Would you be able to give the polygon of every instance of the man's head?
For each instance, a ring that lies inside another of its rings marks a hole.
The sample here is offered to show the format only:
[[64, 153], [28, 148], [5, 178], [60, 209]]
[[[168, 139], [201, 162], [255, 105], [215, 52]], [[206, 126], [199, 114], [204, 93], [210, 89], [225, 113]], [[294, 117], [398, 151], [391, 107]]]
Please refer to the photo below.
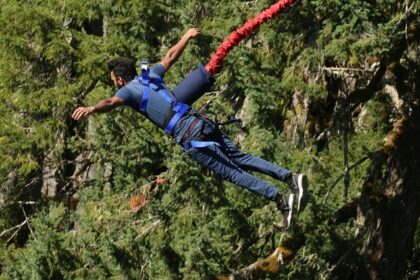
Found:
[[118, 57], [108, 62], [108, 68], [110, 72], [111, 76], [111, 80], [112, 80], [114, 84], [118, 89], [124, 86], [129, 82], [134, 79], [134, 78], [137, 74], [134, 62], [128, 58], [122, 57]]

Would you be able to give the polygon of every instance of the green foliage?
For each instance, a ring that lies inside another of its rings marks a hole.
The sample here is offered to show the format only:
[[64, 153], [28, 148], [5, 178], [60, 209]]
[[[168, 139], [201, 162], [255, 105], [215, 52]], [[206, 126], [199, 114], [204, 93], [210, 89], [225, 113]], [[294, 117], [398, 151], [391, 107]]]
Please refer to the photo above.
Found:
[[[76, 107], [94, 103], [115, 93], [110, 87], [106, 64], [109, 58], [124, 56], [157, 63], [190, 26], [202, 28], [202, 35], [190, 43], [183, 55], [166, 76], [167, 85], [173, 87], [199, 63], [205, 63], [229, 33], [275, 1], [200, 1], [196, 0], [126, 1], [84, 1], [80, 0], [24, 1], [1, 1], [0, 32], [0, 233], [26, 220], [19, 201], [36, 201], [35, 205], [25, 206], [30, 223], [0, 238], [0, 279], [211, 279], [218, 275], [231, 273], [271, 254], [274, 247], [262, 237], [282, 218], [274, 204], [222, 180], [196, 164], [160, 130], [127, 107], [77, 123], [69, 117]], [[338, 226], [328, 223], [331, 214], [345, 204], [342, 179], [338, 181], [324, 204], [324, 198], [344, 169], [343, 141], [341, 133], [331, 133], [324, 148], [319, 150], [315, 134], [308, 133], [309, 122], [298, 125], [296, 119], [306, 113], [302, 106], [293, 107], [293, 93], [300, 92], [311, 101], [326, 104], [337, 96], [332, 96], [323, 72], [324, 67], [366, 67], [388, 52], [404, 31], [402, 24], [405, 11], [402, 1], [388, 0], [373, 1], [353, 0], [302, 0], [269, 23], [232, 51], [225, 62], [223, 72], [217, 75], [216, 91], [227, 89], [206, 108], [221, 121], [237, 115], [244, 116], [244, 125], [226, 127], [226, 131], [245, 151], [276, 163], [295, 172], [302, 171], [309, 176], [311, 187], [308, 209], [296, 219], [294, 227], [286, 236], [303, 236], [305, 242], [292, 261], [282, 266], [278, 275], [267, 274], [266, 279], [345, 279], [362, 261], [354, 250], [332, 274], [328, 273], [355, 240], [353, 219]], [[364, 105], [365, 116], [353, 115], [352, 123], [357, 127], [349, 134], [349, 163], [353, 164], [371, 152], [381, 148], [383, 141], [397, 115], [385, 93], [381, 92]], [[146, 191], [141, 188], [162, 173], [168, 182], [152, 191], [145, 208], [134, 214], [129, 207], [130, 196]], [[352, 169], [348, 200], [358, 199], [369, 162], [369, 160]], [[55, 199], [41, 198], [40, 191], [51, 165], [59, 186]], [[417, 230], [410, 273], [418, 276], [419, 235]], [[286, 185], [266, 176], [260, 176], [284, 192], [288, 191]], [[85, 163], [89, 179], [77, 184], [83, 174], [74, 174]], [[325, 108], [325, 126], [332, 126], [333, 112]], [[272, 238], [278, 245], [285, 237], [277, 232]], [[211, 97], [206, 96], [194, 106], [201, 108]], [[301, 138], [282, 132], [294, 130]], [[366, 84], [367, 78], [362, 76], [357, 84]]]

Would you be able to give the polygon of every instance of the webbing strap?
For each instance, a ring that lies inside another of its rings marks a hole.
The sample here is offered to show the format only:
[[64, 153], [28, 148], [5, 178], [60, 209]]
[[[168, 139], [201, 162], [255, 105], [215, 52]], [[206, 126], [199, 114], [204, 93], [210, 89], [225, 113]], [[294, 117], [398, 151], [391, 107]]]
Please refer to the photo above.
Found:
[[143, 84], [143, 94], [140, 106], [140, 111], [145, 114], [147, 106], [150, 94], [149, 81], [149, 76], [148, 65], [147, 61], [142, 61], [141, 64], [141, 77], [137, 77], [137, 81]]
[[143, 94], [140, 109], [141, 112], [145, 113], [149, 98], [150, 94], [150, 89], [148, 85], [144, 85], [143, 83]]
[[140, 107], [140, 111], [144, 113], [146, 112], [146, 108], [149, 100], [150, 94], [150, 88], [151, 88], [158, 92], [167, 102], [172, 103], [174, 102], [170, 96], [166, 93], [166, 89], [161, 86], [157, 86], [163, 83], [163, 80], [160, 78], [149, 78], [148, 74], [148, 70], [144, 69], [142, 69], [142, 74], [141, 76], [136, 78], [137, 79], [135, 80], [143, 85], [143, 94]]
[[177, 102], [172, 108], [172, 109], [175, 113], [175, 114], [171, 119], [165, 129], [165, 131], [169, 134], [171, 134], [176, 124], [180, 119], [190, 108], [189, 106], [181, 102]]
[[220, 147], [220, 144], [214, 141], [199, 141], [193, 140], [189, 142], [187, 142], [182, 144], [183, 148], [189, 150], [187, 149], [194, 148], [205, 148], [214, 145]]
[[149, 86], [150, 87], [156, 91], [161, 95], [161, 97], [165, 99], [168, 103], [173, 104], [175, 102], [174, 99], [171, 98], [171, 96], [169, 96], [167, 89], [163, 88], [165, 87], [160, 87], [153, 83], [150, 83]]
[[196, 141], [194, 140], [190, 142], [191, 147], [194, 148], [202, 148], [207, 147], [212, 145], [219, 146], [220, 146], [220, 144], [214, 141]]
[[150, 78], [146, 62], [142, 62], [142, 75], [135, 80], [143, 85], [143, 94], [140, 106], [140, 110], [142, 113], [146, 113], [147, 105], [149, 100], [150, 94], [150, 88], [151, 88], [159, 93], [161, 97], [165, 99], [170, 105], [171, 103], [172, 110], [175, 114], [173, 115], [164, 129], [169, 134], [171, 134], [174, 128], [177, 123], [186, 112], [190, 110], [190, 106], [187, 105], [181, 102], [176, 102], [170, 95], [167, 89], [162, 85], [164, 81], [160, 78]]

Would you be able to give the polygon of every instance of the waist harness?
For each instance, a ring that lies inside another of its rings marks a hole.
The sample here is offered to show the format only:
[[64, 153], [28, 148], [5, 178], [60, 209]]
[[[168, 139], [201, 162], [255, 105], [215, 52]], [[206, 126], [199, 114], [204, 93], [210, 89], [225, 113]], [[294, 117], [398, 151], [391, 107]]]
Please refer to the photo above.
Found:
[[142, 61], [141, 66], [141, 76], [136, 78], [137, 81], [143, 85], [143, 93], [142, 98], [139, 109], [144, 115], [148, 116], [147, 107], [150, 95], [150, 87], [154, 90], [170, 105], [170, 109], [167, 111], [165, 119], [162, 127], [165, 131], [167, 133], [171, 135], [177, 123], [186, 112], [190, 111], [191, 107], [184, 103], [177, 100], [173, 95], [163, 84], [163, 80], [160, 78], [153, 78], [149, 77], [149, 73], [148, 64], [146, 61]]
[[[143, 94], [139, 109], [141, 113], [150, 119], [147, 109], [147, 105], [149, 100], [151, 88], [159, 94], [170, 106], [167, 112], [162, 126], [158, 125], [166, 131], [171, 136], [178, 121], [186, 114], [191, 111], [191, 107], [183, 102], [178, 101], [176, 97], [165, 87], [162, 79], [149, 77], [148, 63], [145, 61], [141, 61], [141, 69], [142, 73], [140, 77], [136, 77], [136, 80], [143, 85]], [[205, 141], [189, 140], [182, 143], [183, 148], [187, 150], [191, 148], [204, 148], [213, 145], [220, 146], [219, 143], [212, 141]], [[195, 120], [189, 129], [196, 124]]]

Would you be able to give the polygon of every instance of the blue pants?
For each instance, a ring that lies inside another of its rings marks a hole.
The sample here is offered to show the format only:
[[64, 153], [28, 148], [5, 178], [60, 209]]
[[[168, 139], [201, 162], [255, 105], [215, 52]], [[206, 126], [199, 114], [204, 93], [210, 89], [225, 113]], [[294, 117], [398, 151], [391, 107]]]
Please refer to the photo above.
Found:
[[242, 152], [237, 147], [224, 133], [219, 130], [217, 125], [212, 121], [208, 119], [204, 119], [197, 123], [198, 129], [194, 129], [194, 131], [186, 141], [194, 140], [203, 141], [212, 141], [217, 142], [220, 146], [212, 145], [202, 148], [191, 148], [186, 151], [193, 159], [205, 167], [210, 169], [227, 180], [242, 187], [261, 195], [273, 201], [278, 192], [277, 188], [258, 178], [247, 172], [254, 171], [268, 175], [284, 182], [291, 176], [291, 172], [262, 159]]

